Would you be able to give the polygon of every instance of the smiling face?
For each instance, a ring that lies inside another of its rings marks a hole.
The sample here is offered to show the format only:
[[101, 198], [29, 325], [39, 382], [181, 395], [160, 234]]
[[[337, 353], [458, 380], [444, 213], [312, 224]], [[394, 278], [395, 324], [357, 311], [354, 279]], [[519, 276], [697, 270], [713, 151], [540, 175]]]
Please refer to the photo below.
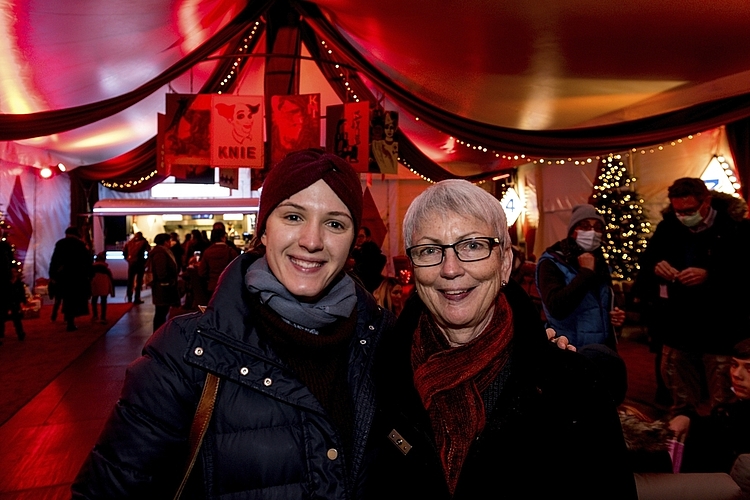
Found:
[[[512, 262], [512, 252], [501, 252], [500, 247], [494, 247], [488, 259], [472, 262], [459, 262], [453, 249], [446, 249], [442, 264], [429, 267], [415, 267], [414, 274], [416, 289], [441, 330], [452, 344], [466, 343], [481, 333], [490, 320], [494, 311], [495, 300], [502, 286], [502, 281], [509, 278]], [[450, 214], [443, 217], [434, 217], [419, 224], [414, 233], [411, 245], [426, 244], [450, 244], [472, 237], [495, 237], [498, 229], [476, 218]]]
[[354, 223], [348, 208], [329, 186], [322, 179], [309, 187], [296, 193], [278, 205], [269, 215], [261, 242], [266, 246], [266, 256], [271, 273], [299, 300], [313, 302], [318, 300], [343, 269], [354, 239]]

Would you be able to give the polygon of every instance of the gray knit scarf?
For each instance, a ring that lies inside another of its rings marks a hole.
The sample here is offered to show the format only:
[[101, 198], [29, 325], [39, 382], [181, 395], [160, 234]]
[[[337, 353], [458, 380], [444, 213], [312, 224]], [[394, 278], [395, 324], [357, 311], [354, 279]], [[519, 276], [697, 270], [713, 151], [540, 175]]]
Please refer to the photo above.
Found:
[[345, 274], [336, 283], [325, 296], [315, 303], [309, 303], [301, 302], [287, 290], [285, 286], [271, 273], [265, 255], [255, 261], [248, 269], [245, 276], [245, 284], [250, 292], [259, 294], [261, 303], [266, 304], [277, 313], [286, 321], [295, 326], [317, 334], [319, 329], [334, 322], [340, 318], [349, 318], [357, 302], [355, 284], [351, 277]]

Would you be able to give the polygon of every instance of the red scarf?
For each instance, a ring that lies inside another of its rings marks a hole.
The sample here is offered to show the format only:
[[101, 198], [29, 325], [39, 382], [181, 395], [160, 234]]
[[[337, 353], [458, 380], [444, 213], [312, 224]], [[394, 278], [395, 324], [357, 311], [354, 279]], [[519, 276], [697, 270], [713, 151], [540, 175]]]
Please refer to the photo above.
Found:
[[451, 495], [455, 488], [470, 445], [485, 426], [485, 409], [481, 394], [497, 376], [509, 358], [508, 346], [513, 335], [512, 311], [503, 293], [498, 296], [491, 322], [480, 335], [466, 345], [451, 348], [429, 313], [422, 313], [414, 338], [411, 353], [411, 361], [416, 388], [429, 415]]

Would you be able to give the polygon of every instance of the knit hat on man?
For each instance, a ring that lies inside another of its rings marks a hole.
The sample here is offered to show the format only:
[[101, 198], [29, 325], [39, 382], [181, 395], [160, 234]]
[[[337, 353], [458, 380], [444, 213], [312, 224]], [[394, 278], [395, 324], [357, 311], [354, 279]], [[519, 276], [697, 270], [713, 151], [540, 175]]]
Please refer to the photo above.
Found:
[[567, 231], [569, 237], [575, 225], [583, 220], [588, 219], [595, 219], [601, 221], [606, 227], [606, 223], [603, 217], [597, 210], [595, 207], [589, 204], [582, 204], [576, 206], [573, 208]]
[[335, 155], [326, 153], [319, 149], [308, 149], [290, 153], [270, 170], [263, 184], [256, 227], [256, 235], [260, 236], [264, 234], [266, 223], [269, 215], [278, 205], [298, 192], [307, 188], [319, 180], [323, 179], [348, 208], [354, 221], [354, 234], [357, 234], [362, 219], [363, 195], [359, 175], [347, 161]]

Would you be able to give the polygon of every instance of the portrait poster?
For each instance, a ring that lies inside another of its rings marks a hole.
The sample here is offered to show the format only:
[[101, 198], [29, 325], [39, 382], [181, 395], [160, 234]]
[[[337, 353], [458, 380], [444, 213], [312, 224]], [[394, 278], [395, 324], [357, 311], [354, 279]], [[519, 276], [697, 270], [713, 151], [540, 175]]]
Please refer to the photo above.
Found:
[[396, 132], [398, 128], [398, 112], [390, 111], [377, 110], [372, 113], [370, 126], [372, 139], [370, 145], [370, 171], [391, 174], [398, 174], [398, 143], [396, 140]]
[[213, 94], [211, 98], [211, 165], [217, 167], [240, 167], [263, 168], [263, 96], [246, 96]]
[[326, 106], [326, 134], [327, 150], [347, 160], [358, 173], [368, 173], [368, 163], [369, 153], [367, 145], [369, 144], [369, 102], [357, 102], [340, 105]]
[[176, 165], [210, 166], [210, 116], [211, 94], [167, 94], [165, 111], [166, 119], [166, 126], [164, 134], [164, 148], [165, 162], [168, 167]]
[[300, 95], [293, 95], [271, 96], [271, 113], [272, 131], [270, 139], [271, 145], [271, 164], [275, 165], [289, 153], [295, 151], [308, 148], [321, 148], [320, 119], [320, 94], [306, 94]]

